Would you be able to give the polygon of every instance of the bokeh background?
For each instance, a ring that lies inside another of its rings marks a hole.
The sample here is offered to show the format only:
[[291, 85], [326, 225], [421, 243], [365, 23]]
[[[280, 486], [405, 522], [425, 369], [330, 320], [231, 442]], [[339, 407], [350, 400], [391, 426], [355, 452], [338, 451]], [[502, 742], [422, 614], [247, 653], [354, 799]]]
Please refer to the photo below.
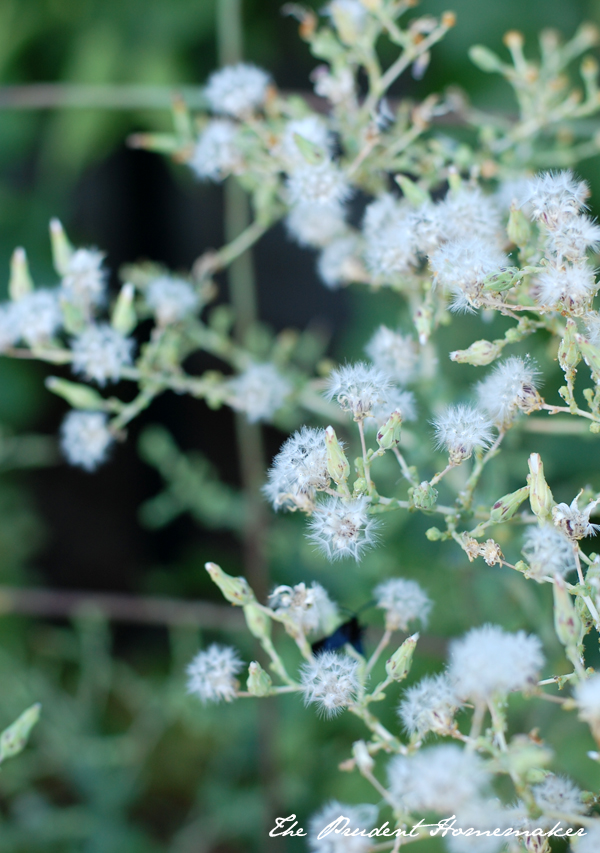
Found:
[[[92, 476], [68, 467], [59, 460], [54, 441], [65, 405], [44, 389], [45, 367], [2, 358], [0, 370], [0, 726], [6, 725], [32, 701], [42, 701], [42, 717], [28, 750], [0, 773], [0, 853], [224, 853], [304, 849], [301, 841], [266, 837], [274, 815], [297, 814], [303, 826], [312, 812], [332, 796], [351, 803], [373, 798], [365, 783], [336, 769], [362, 730], [357, 720], [322, 721], [294, 697], [205, 708], [185, 693], [184, 666], [201, 645], [215, 639], [236, 644], [247, 662], [258, 652], [233, 618], [217, 632], [222, 610], [197, 620], [157, 617], [154, 624], [136, 624], [140, 596], [221, 603], [202, 566], [210, 558], [234, 575], [245, 572], [243, 534], [237, 521], [244, 500], [233, 417], [228, 410], [212, 412], [202, 403], [166, 393], [136, 422], [108, 465]], [[0, 288], [5, 289], [13, 247], [25, 246], [37, 285], [53, 285], [47, 221], [58, 215], [75, 245], [94, 245], [106, 251], [115, 289], [120, 265], [144, 258], [184, 271], [205, 249], [222, 244], [223, 188], [197, 183], [185, 167], [125, 144], [133, 132], [170, 129], [172, 118], [161, 87], [200, 87], [218, 61], [216, 0], [0, 0], [0, 271]], [[460, 551], [425, 540], [428, 519], [412, 515], [388, 520], [385, 545], [359, 565], [328, 565], [302, 538], [302, 518], [268, 519], [268, 585], [316, 579], [367, 625], [377, 626], [377, 614], [367, 606], [376, 581], [393, 573], [417, 578], [437, 603], [415, 665], [415, 677], [441, 668], [447, 638], [488, 620], [538, 631], [551, 659], [561, 660], [550, 620], [549, 592], [505, 571], [466, 564]], [[314, 258], [288, 241], [282, 226], [276, 226], [253, 253], [261, 318], [271, 329], [309, 328], [331, 358], [356, 358], [378, 322], [403, 315], [394, 296], [327, 291], [314, 276]], [[424, 81], [401, 81], [396, 94], [418, 94], [452, 84], [466, 87], [475, 102], [501, 111], [513, 109], [506, 87], [471, 66], [466, 49], [478, 41], [500, 51], [505, 30], [522, 29], [535, 52], [535, 33], [550, 26], [569, 36], [583, 20], [600, 23], [598, 0], [507, 0], [503, 4], [456, 0], [457, 26], [436, 50]], [[557, 500], [570, 500], [584, 481], [600, 489], [600, 475], [589, 468], [598, 451], [586, 436], [562, 438], [520, 432], [509, 438], [503, 464], [490, 475], [489, 492], [494, 498], [522, 484], [528, 452], [542, 452]], [[314, 62], [279, 0], [245, 0], [243, 7], [244, 57], [270, 70], [282, 89], [305, 91]], [[593, 745], [585, 728], [548, 706], [511, 702], [520, 731], [537, 725], [557, 750], [555, 769], [572, 773], [584, 787], [599, 787], [598, 769], [584, 755]], [[157, 86], [159, 106], [30, 108], [25, 93], [3, 87], [47, 83]], [[425, 393], [445, 394], [442, 378], [451, 374], [459, 390], [478, 378], [475, 368], [439, 363], [440, 378]], [[459, 321], [441, 335], [441, 352], [473, 341], [473, 321]], [[110, 619], [93, 592], [134, 595], [121, 619]], [[580, 172], [599, 192], [598, 158], [581, 164]], [[286, 435], [265, 429], [266, 458], [274, 454]], [[184, 476], [188, 486], [171, 502], [156, 497]], [[421, 11], [436, 14], [446, 10], [445, 0], [426, 0]], [[40, 616], [39, 588], [50, 592], [43, 600], [54, 615]], [[84, 604], [73, 605], [69, 591], [90, 593]], [[213, 364], [199, 357], [187, 367], [198, 372]], [[395, 727], [393, 699], [385, 720]], [[375, 626], [367, 631], [367, 646], [376, 638]]]

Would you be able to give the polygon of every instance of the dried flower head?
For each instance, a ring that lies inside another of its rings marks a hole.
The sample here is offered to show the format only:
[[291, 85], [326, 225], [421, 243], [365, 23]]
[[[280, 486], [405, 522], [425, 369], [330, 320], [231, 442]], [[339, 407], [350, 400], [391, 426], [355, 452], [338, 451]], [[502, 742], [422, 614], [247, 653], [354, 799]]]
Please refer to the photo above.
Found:
[[379, 525], [377, 520], [368, 514], [368, 499], [364, 497], [347, 500], [332, 496], [317, 504], [309, 524], [309, 537], [331, 561], [352, 556], [358, 563], [364, 551], [376, 543], [376, 531]]
[[475, 407], [464, 404], [450, 405], [433, 423], [436, 431], [436, 445], [439, 449], [446, 448], [448, 452], [450, 463], [457, 465], [468, 459], [476, 448], [484, 449], [490, 446], [492, 439], [492, 423], [483, 412]]
[[197, 695], [203, 703], [209, 702], [232, 701], [236, 696], [238, 685], [236, 678], [243, 666], [236, 650], [232, 647], [214, 643], [205, 650], [198, 653], [187, 667], [188, 683], [188, 693]]
[[73, 410], [67, 414], [62, 423], [60, 430], [60, 441], [62, 452], [69, 463], [89, 471], [93, 471], [106, 460], [110, 446], [113, 442], [114, 438], [107, 425], [107, 414], [100, 412], [93, 412]]
[[572, 540], [578, 540], [585, 537], [595, 535], [600, 525], [590, 522], [590, 515], [596, 508], [599, 502], [596, 500], [590, 502], [587, 507], [579, 510], [578, 501], [582, 493], [580, 492], [569, 505], [565, 503], [560, 503], [552, 508], [552, 516], [555, 526], [566, 536]]
[[216, 71], [210, 76], [204, 92], [213, 112], [232, 116], [236, 118], [243, 118], [262, 107], [265, 101], [270, 77], [265, 71], [253, 65], [245, 63], [239, 63]]
[[360, 420], [371, 415], [373, 408], [378, 405], [385, 403], [391, 384], [389, 376], [384, 372], [375, 367], [362, 362], [348, 364], [332, 371], [328, 384], [327, 399], [337, 401], [342, 410], [351, 412], [355, 420]]
[[301, 670], [301, 681], [305, 705], [313, 703], [317, 705], [319, 711], [323, 716], [332, 717], [338, 714], [354, 700], [358, 689], [358, 680], [357, 676], [358, 662], [346, 655], [341, 655], [331, 651], [324, 651], [311, 661], [304, 664]]
[[390, 630], [399, 630], [408, 631], [410, 622], [420, 621], [422, 625], [426, 625], [432, 602], [417, 582], [409, 579], [399, 578], [392, 578], [376, 586], [374, 593], [377, 607], [385, 611], [386, 628]]
[[134, 343], [133, 339], [125, 337], [106, 323], [87, 326], [82, 333], [73, 340], [72, 347], [72, 368], [75, 373], [83, 374], [87, 378], [93, 380], [102, 386], [108, 381], [116, 382], [120, 378], [123, 367], [129, 366], [132, 362]]

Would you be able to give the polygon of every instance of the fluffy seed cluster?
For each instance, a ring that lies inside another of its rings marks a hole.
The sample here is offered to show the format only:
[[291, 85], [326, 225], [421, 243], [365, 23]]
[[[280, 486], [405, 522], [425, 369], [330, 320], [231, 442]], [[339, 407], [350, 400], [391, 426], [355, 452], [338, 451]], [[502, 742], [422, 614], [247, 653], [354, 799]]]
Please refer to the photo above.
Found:
[[394, 199], [390, 194], [386, 194], [367, 207], [363, 227], [363, 232], [366, 246], [365, 253], [365, 261], [368, 269], [377, 278], [387, 280], [392, 277], [406, 273], [417, 264], [410, 208]]
[[563, 577], [576, 568], [575, 559], [572, 545], [568, 538], [559, 530], [550, 524], [542, 524], [528, 527], [524, 535], [522, 553], [530, 568], [529, 575], [539, 581], [544, 577], [558, 575]]
[[209, 79], [204, 92], [211, 108], [214, 113], [229, 115], [236, 118], [241, 119], [261, 108], [264, 104], [270, 79], [269, 75], [263, 70], [253, 65], [245, 63], [240, 63], [236, 65], [226, 67], [213, 73]]
[[398, 388], [397, 386], [391, 386], [386, 393], [384, 402], [374, 406], [371, 411], [371, 418], [365, 421], [365, 429], [383, 426], [393, 413], [397, 411], [401, 414], [403, 421], [415, 421], [417, 416], [416, 402], [414, 394], [410, 391]]
[[325, 248], [337, 238], [342, 237], [348, 228], [345, 221], [345, 210], [343, 204], [332, 204], [325, 207], [316, 207], [310, 202], [301, 202], [292, 208], [286, 219], [286, 225], [289, 235], [301, 246], [320, 248]]
[[201, 134], [195, 146], [188, 164], [198, 178], [218, 182], [231, 173], [235, 173], [241, 166], [242, 158], [236, 143], [238, 129], [235, 123], [227, 119], [213, 119], [207, 125]]
[[182, 279], [168, 276], [160, 276], [149, 283], [146, 293], [146, 300], [148, 305], [154, 313], [160, 326], [165, 326], [178, 322], [197, 311], [200, 303], [199, 297], [190, 283]]
[[347, 200], [351, 193], [351, 188], [343, 171], [333, 161], [326, 160], [321, 163], [313, 165], [305, 163], [293, 169], [287, 180], [287, 185], [289, 200], [292, 205], [305, 204], [312, 204], [320, 207], [337, 206]]
[[67, 414], [62, 423], [60, 431], [60, 443], [62, 451], [67, 461], [72, 465], [80, 467], [88, 471], [93, 471], [106, 460], [109, 449], [114, 439], [107, 425], [107, 414], [100, 412], [77, 411], [73, 410]]
[[378, 521], [368, 514], [368, 500], [364, 497], [348, 500], [344, 500], [335, 496], [331, 496], [317, 504], [309, 524], [309, 539], [332, 561], [347, 557], [354, 558], [358, 563], [364, 551], [376, 543], [376, 531], [378, 527]]
[[236, 697], [237, 685], [236, 676], [244, 666], [236, 650], [232, 647], [213, 643], [205, 650], [198, 653], [187, 667], [188, 683], [187, 688], [189, 693], [198, 696], [203, 703], [225, 701], [231, 701]]
[[101, 323], [96, 325], [90, 325], [72, 342], [72, 368], [74, 372], [80, 374], [102, 386], [108, 381], [116, 382], [120, 378], [122, 369], [132, 363], [134, 340], [125, 337], [106, 323]]
[[358, 681], [357, 674], [358, 662], [346, 655], [341, 655], [331, 651], [325, 651], [311, 661], [304, 664], [301, 671], [301, 682], [305, 705], [316, 704], [320, 713], [327, 717], [332, 717], [338, 714], [354, 700], [358, 687]]
[[450, 405], [433, 422], [436, 434], [436, 444], [439, 449], [445, 448], [448, 452], [450, 463], [457, 465], [468, 459], [476, 448], [486, 449], [492, 442], [492, 423], [480, 409], [466, 404]]
[[325, 430], [303, 427], [285, 441], [268, 472], [268, 482], [262, 489], [276, 511], [281, 508], [289, 510], [301, 509], [309, 512], [313, 510], [315, 505], [316, 492], [327, 488], [330, 481], [327, 465], [327, 453], [325, 441]]
[[458, 809], [480, 796], [489, 783], [489, 775], [486, 771], [481, 760], [476, 754], [467, 752], [454, 744], [445, 744], [424, 749], [410, 756], [396, 756], [388, 766], [388, 773], [390, 792], [396, 802], [409, 812], [433, 811], [451, 816]]
[[535, 802], [544, 814], [560, 813], [565, 814], [582, 814], [587, 810], [582, 801], [582, 792], [571, 780], [563, 776], [559, 776], [549, 773], [541, 784], [533, 786], [532, 791]]
[[580, 509], [578, 505], [578, 501], [581, 495], [579, 493], [570, 504], [560, 503], [552, 508], [552, 516], [555, 526], [566, 536], [572, 540], [578, 540], [588, 536], [595, 535], [597, 530], [600, 529], [600, 525], [590, 522], [590, 515], [596, 508], [599, 502], [595, 500], [590, 502], [584, 509]]
[[[372, 844], [372, 840], [367, 837], [358, 835], [352, 837], [351, 832], [363, 830], [367, 832], [374, 826], [377, 815], [377, 808], [369, 804], [352, 806], [332, 801], [311, 818], [309, 825], [308, 842], [311, 853], [366, 853]], [[337, 832], [333, 830], [322, 838], [318, 837], [321, 832], [331, 824], [337, 821], [341, 817], [348, 819], [339, 822], [336, 826]]]
[[41, 289], [30, 292], [14, 303], [11, 312], [14, 320], [17, 339], [21, 339], [31, 347], [41, 346], [48, 342], [62, 327], [63, 319], [59, 301], [59, 290], [52, 290]]
[[60, 291], [61, 298], [78, 307], [89, 317], [93, 308], [104, 304], [106, 297], [106, 272], [102, 265], [105, 255], [101, 251], [90, 249], [78, 249], [72, 253], [68, 262], [67, 269], [62, 279]]
[[351, 412], [355, 420], [360, 420], [371, 415], [373, 408], [378, 405], [384, 404], [391, 385], [389, 376], [383, 371], [374, 366], [361, 362], [346, 365], [333, 371], [329, 377], [328, 388], [326, 395], [327, 399], [336, 401], [344, 411]]
[[407, 631], [411, 622], [420, 621], [422, 625], [426, 625], [432, 602], [424, 591], [416, 581], [402, 578], [392, 578], [382, 583], [375, 588], [374, 593], [377, 607], [385, 611], [386, 628], [390, 630], [400, 630]]
[[451, 297], [451, 309], [458, 312], [463, 311], [471, 312], [480, 306], [480, 298], [487, 278], [502, 271], [508, 264], [508, 260], [504, 254], [492, 244], [488, 244], [475, 237], [467, 237], [460, 240], [448, 242], [435, 251], [430, 257], [430, 265], [435, 277], [435, 281], [448, 290]]
[[384, 372], [397, 382], [403, 385], [409, 382], [413, 375], [417, 364], [417, 351], [415, 343], [409, 336], [405, 336], [382, 325], [374, 334], [365, 347], [365, 352], [376, 367]]
[[327, 592], [320, 584], [313, 582], [309, 588], [303, 582], [292, 587], [283, 585], [276, 588], [269, 596], [269, 605], [279, 616], [285, 616], [287, 620], [305, 634], [327, 634], [332, 632], [339, 618], [337, 605], [330, 599]]
[[500, 362], [484, 380], [477, 384], [476, 389], [479, 404], [498, 428], [503, 430], [510, 427], [519, 410], [527, 414], [540, 408], [542, 401], [537, 389], [539, 372], [532, 360], [514, 356]]
[[341, 236], [331, 241], [320, 253], [317, 264], [317, 271], [324, 284], [329, 288], [334, 290], [360, 277], [360, 268], [357, 258], [358, 250], [357, 239], [355, 235]]
[[460, 704], [447, 674], [443, 673], [433, 676], [425, 676], [420, 682], [406, 690], [398, 709], [398, 713], [405, 729], [409, 735], [421, 738], [429, 732], [433, 732], [440, 735], [448, 735], [455, 726], [454, 717]]
[[276, 368], [270, 364], [256, 364], [251, 366], [238, 376], [231, 380], [229, 384], [230, 398], [230, 406], [239, 411], [243, 411], [250, 422], [269, 420], [282, 405], [292, 390], [288, 381], [280, 375]]
[[515, 633], [505, 632], [500, 626], [487, 625], [471, 630], [462, 638], [450, 644], [450, 661], [448, 673], [458, 697], [464, 700], [469, 699], [477, 703], [484, 703], [493, 698], [506, 696], [510, 692], [527, 690], [537, 682], [544, 660], [540, 641], [535, 635], [527, 635], [522, 630]]

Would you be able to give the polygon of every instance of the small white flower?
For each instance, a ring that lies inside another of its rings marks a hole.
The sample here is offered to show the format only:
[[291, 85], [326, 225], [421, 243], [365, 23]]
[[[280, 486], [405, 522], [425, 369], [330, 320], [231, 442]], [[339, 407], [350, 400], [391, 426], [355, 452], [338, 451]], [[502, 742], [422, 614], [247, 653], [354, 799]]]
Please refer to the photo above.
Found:
[[581, 799], [582, 792], [573, 782], [566, 777], [556, 775], [549, 773], [542, 783], [533, 786], [532, 793], [536, 804], [544, 814], [551, 813], [574, 814], [583, 814], [587, 810]]
[[528, 527], [525, 532], [522, 553], [531, 570], [530, 575], [537, 580], [547, 576], [559, 575], [563, 577], [576, 568], [575, 559], [572, 545], [568, 538], [551, 524], [542, 524]]
[[14, 315], [19, 337], [23, 339], [29, 346], [34, 347], [47, 343], [61, 328], [63, 320], [58, 297], [60, 291], [40, 289], [28, 293], [15, 303]]
[[589, 194], [589, 189], [586, 183], [575, 178], [572, 172], [569, 170], [556, 173], [542, 173], [532, 180], [529, 185], [529, 191], [524, 203], [531, 212], [532, 218], [541, 222], [550, 230], [554, 230], [561, 226], [566, 220], [576, 215], [586, 207], [585, 202]]
[[[369, 832], [374, 825], [377, 815], [377, 807], [370, 804], [352, 806], [332, 801], [310, 819], [308, 841], [311, 853], [367, 853], [373, 841], [366, 836], [350, 835], [354, 830]], [[317, 837], [331, 824], [335, 824], [335, 828], [321, 838]], [[344, 834], [344, 830], [348, 830], [348, 834]]]
[[331, 601], [326, 590], [319, 583], [313, 582], [309, 588], [303, 582], [292, 587], [284, 585], [276, 588], [269, 596], [269, 606], [279, 615], [285, 616], [291, 623], [296, 625], [304, 634], [318, 633], [325, 634], [331, 633], [339, 619], [338, 609], [335, 603]]
[[453, 641], [450, 646], [450, 661], [448, 673], [457, 694], [461, 699], [470, 699], [477, 703], [485, 702], [497, 696], [504, 697], [510, 692], [527, 690], [537, 682], [544, 660], [540, 641], [535, 635], [527, 635], [522, 631], [508, 633], [498, 626], [486, 625], [471, 630], [463, 638]]
[[371, 415], [372, 410], [375, 406], [385, 403], [391, 385], [389, 375], [375, 367], [361, 362], [353, 364], [349, 364], [332, 371], [328, 383], [327, 399], [337, 401], [342, 410], [351, 412], [355, 420], [360, 420]]
[[164, 326], [181, 321], [188, 315], [193, 315], [198, 309], [200, 302], [199, 297], [190, 283], [182, 279], [166, 276], [162, 276], [150, 282], [146, 291], [146, 302], [153, 311], [160, 326]]
[[299, 508], [305, 511], [311, 511], [314, 507], [316, 492], [328, 488], [330, 477], [327, 466], [327, 453], [324, 430], [310, 428], [303, 426], [301, 430], [295, 433], [287, 439], [274, 459], [268, 474], [268, 483], [263, 487], [263, 491], [275, 510], [282, 508], [292, 510]]
[[343, 236], [347, 230], [344, 207], [340, 203], [316, 208], [312, 203], [302, 202], [292, 207], [286, 219], [286, 225], [288, 233], [299, 245], [317, 248], [325, 248], [337, 238]]
[[505, 429], [509, 427], [520, 409], [527, 414], [539, 408], [542, 402], [537, 389], [539, 372], [532, 360], [513, 356], [499, 363], [487, 377], [476, 385], [476, 390], [481, 408], [486, 412], [499, 429]]
[[492, 424], [481, 410], [465, 404], [450, 405], [433, 422], [436, 433], [436, 445], [438, 449], [447, 448], [450, 462], [458, 465], [470, 457], [476, 448], [484, 449], [490, 446], [492, 439]]
[[265, 71], [253, 65], [245, 63], [225, 67], [213, 73], [209, 79], [204, 92], [213, 112], [232, 116], [236, 118], [243, 118], [262, 107], [265, 101], [270, 77]]
[[326, 286], [331, 289], [335, 289], [354, 280], [359, 269], [357, 261], [358, 243], [355, 235], [349, 235], [339, 237], [326, 246], [320, 254], [317, 264], [317, 272]]
[[343, 171], [333, 162], [328, 160], [314, 166], [306, 163], [295, 168], [288, 177], [287, 184], [289, 199], [291, 205], [306, 203], [325, 207], [333, 205], [338, 205], [347, 200], [351, 193], [351, 188]]
[[316, 115], [310, 115], [300, 119], [292, 120], [288, 122], [280, 139], [274, 150], [275, 154], [283, 158], [292, 168], [305, 165], [307, 161], [301, 151], [295, 137], [299, 136], [311, 143], [322, 151], [327, 156], [331, 155], [332, 144], [328, 128], [323, 119]]
[[348, 500], [343, 500], [335, 496], [330, 496], [324, 501], [318, 504], [309, 523], [309, 537], [331, 561], [352, 556], [358, 563], [363, 553], [376, 542], [375, 531], [379, 525], [373, 516], [368, 515], [369, 501], [364, 497]]
[[465, 806], [481, 795], [482, 791], [489, 785], [490, 778], [480, 758], [474, 753], [468, 752], [453, 744], [445, 744], [423, 749], [409, 757], [400, 755], [392, 759], [388, 766], [390, 793], [402, 808], [410, 812], [434, 811], [445, 815], [453, 815], [458, 808]]
[[410, 623], [418, 620], [425, 626], [432, 606], [432, 602], [424, 591], [416, 581], [402, 578], [392, 578], [376, 586], [374, 593], [377, 607], [385, 611], [386, 628], [390, 630], [400, 630], [407, 631]]
[[358, 680], [357, 676], [358, 662], [346, 655], [341, 655], [331, 651], [325, 651], [318, 655], [310, 662], [305, 663], [301, 670], [301, 682], [305, 705], [313, 703], [317, 705], [320, 712], [327, 717], [332, 717], [338, 714], [355, 699], [358, 688]]
[[77, 249], [71, 256], [61, 283], [61, 294], [66, 301], [82, 308], [88, 314], [91, 308], [104, 304], [106, 297], [106, 272], [102, 266], [105, 254], [97, 250], [87, 249]]
[[406, 731], [412, 736], [417, 736], [421, 738], [429, 732], [433, 732], [440, 735], [448, 735], [455, 726], [454, 717], [460, 704], [447, 674], [443, 673], [433, 676], [426, 676], [417, 684], [407, 689], [398, 709], [398, 713]]
[[282, 405], [292, 389], [290, 383], [283, 377], [279, 373], [273, 365], [268, 363], [251, 365], [242, 373], [229, 382], [230, 404], [234, 409], [244, 412], [249, 422], [255, 422], [263, 420], [269, 420]]
[[576, 315], [582, 315], [591, 308], [591, 304], [599, 286], [595, 278], [594, 271], [586, 265], [573, 265], [569, 264], [564, 267], [549, 267], [537, 277], [534, 290], [535, 298], [540, 306], [555, 308], [562, 306], [566, 311]]
[[91, 325], [72, 341], [72, 369], [75, 373], [79, 373], [101, 385], [105, 385], [107, 381], [115, 382], [119, 380], [123, 367], [129, 366], [132, 362], [134, 342], [132, 338], [127, 338], [106, 323]]
[[105, 461], [114, 438], [107, 425], [108, 419], [106, 413], [73, 410], [67, 414], [62, 423], [60, 430], [60, 442], [63, 453], [68, 462], [72, 465], [80, 467], [88, 471], [92, 471]]
[[591, 501], [585, 509], [579, 509], [578, 503], [581, 493], [574, 498], [570, 505], [564, 503], [560, 503], [552, 508], [552, 516], [554, 523], [559, 530], [572, 540], [578, 540], [588, 536], [593, 536], [600, 529], [600, 525], [590, 522], [590, 514], [594, 511], [598, 504], [597, 500]]
[[238, 685], [236, 677], [244, 665], [233, 647], [213, 643], [205, 650], [198, 653], [187, 667], [188, 683], [188, 693], [197, 695], [203, 703], [225, 701], [232, 701], [236, 696]]
[[382, 324], [371, 338], [366, 346], [365, 351], [375, 366], [383, 371], [400, 384], [405, 384], [410, 381], [417, 363], [417, 352], [416, 345], [413, 339], [394, 331]]
[[196, 144], [188, 164], [199, 178], [218, 182], [231, 173], [237, 172], [241, 168], [242, 158], [236, 144], [238, 129], [235, 123], [227, 119], [213, 119], [205, 127]]

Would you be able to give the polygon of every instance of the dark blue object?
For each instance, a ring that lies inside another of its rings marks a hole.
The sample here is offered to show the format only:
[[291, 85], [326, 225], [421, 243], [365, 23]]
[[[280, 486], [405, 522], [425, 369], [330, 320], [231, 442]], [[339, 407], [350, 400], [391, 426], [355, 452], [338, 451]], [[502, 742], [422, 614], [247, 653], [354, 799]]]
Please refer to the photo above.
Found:
[[341, 625], [330, 635], [312, 644], [312, 648], [313, 654], [317, 655], [325, 651], [335, 651], [348, 643], [361, 655], [364, 656], [364, 651], [362, 642], [362, 638], [365, 628], [361, 626], [356, 615], [354, 615], [347, 621]]

